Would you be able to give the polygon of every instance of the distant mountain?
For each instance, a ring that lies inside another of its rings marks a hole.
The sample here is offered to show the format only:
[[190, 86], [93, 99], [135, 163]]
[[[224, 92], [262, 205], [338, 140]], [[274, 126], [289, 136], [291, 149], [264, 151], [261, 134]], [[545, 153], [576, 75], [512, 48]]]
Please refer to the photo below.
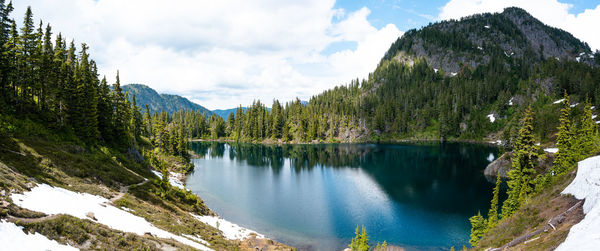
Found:
[[128, 92], [130, 96], [135, 95], [137, 104], [141, 107], [143, 112], [146, 104], [150, 107], [149, 108], [152, 113], [157, 112], [165, 111], [171, 114], [181, 109], [198, 111], [206, 113], [208, 115], [212, 114], [212, 112], [206, 108], [202, 106], [192, 102], [186, 98], [177, 95], [165, 94], [159, 94], [153, 89], [145, 85], [139, 84], [130, 84], [122, 86], [123, 91]]
[[420, 30], [414, 29], [408, 31], [394, 43], [385, 55], [384, 60], [395, 59], [412, 65], [417, 59], [425, 59], [429, 65], [448, 74], [459, 72], [463, 65], [473, 68], [483, 64], [504, 64], [508, 67], [512, 59], [524, 59], [524, 64], [535, 64], [545, 59], [552, 58], [585, 62], [591, 65], [597, 63], [588, 44], [577, 39], [568, 32], [544, 24], [522, 9], [512, 7], [506, 9], [501, 13], [490, 13], [478, 14], [457, 20], [442, 21], [425, 27]]
[[[221, 117], [226, 120], [230, 113], [235, 113], [237, 109], [238, 108], [233, 108], [229, 109], [222, 109], [212, 110], [213, 113]], [[247, 107], [242, 107], [242, 108], [245, 112], [247, 109]]]

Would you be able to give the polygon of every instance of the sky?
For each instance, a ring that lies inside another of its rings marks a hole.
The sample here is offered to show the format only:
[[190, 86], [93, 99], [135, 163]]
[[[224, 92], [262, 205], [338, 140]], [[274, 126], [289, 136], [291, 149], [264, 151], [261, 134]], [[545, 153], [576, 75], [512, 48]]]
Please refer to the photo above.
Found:
[[147, 0], [15, 0], [13, 16], [20, 26], [27, 6], [31, 6], [36, 20], [50, 23], [55, 33], [60, 32], [69, 39], [75, 39], [76, 44], [87, 43], [90, 47], [91, 57], [98, 63], [99, 73], [113, 83], [118, 69], [122, 84], [135, 83], [146, 84], [159, 92], [180, 95], [210, 109], [224, 109], [250, 105], [257, 99], [269, 106], [275, 98], [283, 102], [296, 99], [307, 100], [323, 91], [356, 79], [364, 79], [373, 71], [391, 44], [407, 30], [421, 27], [440, 20], [453, 19], [484, 12], [501, 12], [505, 7], [514, 6], [523, 8], [546, 24], [563, 29], [589, 44], [592, 50], [600, 49], [600, 33], [597, 26], [600, 22], [600, 0], [433, 0], [429, 1], [407, 0], [221, 0], [177, 0], [169, 1]]

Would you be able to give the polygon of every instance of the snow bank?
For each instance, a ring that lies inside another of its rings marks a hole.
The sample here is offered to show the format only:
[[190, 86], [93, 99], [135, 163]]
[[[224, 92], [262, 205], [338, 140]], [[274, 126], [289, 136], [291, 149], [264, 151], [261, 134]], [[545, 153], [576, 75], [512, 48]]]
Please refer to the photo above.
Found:
[[167, 239], [171, 238], [179, 242], [201, 250], [211, 250], [204, 245], [181, 236], [175, 235], [154, 226], [149, 222], [142, 218], [110, 205], [109, 200], [102, 197], [85, 193], [79, 193], [60, 188], [50, 186], [46, 184], [42, 184], [35, 187], [30, 191], [23, 194], [13, 194], [11, 197], [14, 203], [19, 206], [31, 210], [41, 212], [48, 214], [67, 214], [82, 219], [91, 219], [87, 215], [92, 213], [97, 222], [106, 225], [112, 229], [144, 235], [146, 233], [150, 233], [158, 237]]
[[231, 240], [241, 240], [247, 238], [252, 234], [255, 234], [259, 238], [264, 238], [266, 237], [254, 231], [241, 227], [238, 225], [225, 220], [215, 216], [200, 216], [191, 214], [193, 217], [206, 224], [216, 228], [222, 232], [224, 237]]
[[553, 104], [557, 104], [561, 103], [566, 99], [560, 99], [554, 102], [553, 103]]
[[490, 122], [492, 122], [493, 123], [496, 119], [494, 115], [492, 114], [488, 114], [487, 117], [489, 118]]
[[487, 160], [490, 162], [493, 162], [495, 159], [495, 157], [493, 153], [490, 153], [488, 157], [487, 156]]
[[547, 148], [543, 150], [547, 152], [550, 153], [556, 153], [558, 152], [558, 148]]
[[[178, 178], [179, 174], [172, 172], [170, 172], [169, 179], [169, 183], [173, 186], [177, 187], [181, 189], [185, 189], [184, 185], [183, 184]], [[162, 179], [162, 175], [161, 173], [154, 170], [151, 170], [155, 175]]]
[[0, 220], [0, 243], [3, 245], [0, 249], [17, 251], [20, 250], [48, 250], [57, 251], [66, 250], [70, 251], [79, 249], [66, 245], [63, 245], [53, 240], [48, 239], [47, 237], [38, 233], [30, 234], [23, 232], [23, 228], [10, 222], [5, 222], [4, 220]]
[[583, 210], [586, 215], [582, 221], [572, 227], [566, 239], [556, 250], [597, 250], [600, 245], [600, 155], [583, 160], [578, 163], [578, 170], [575, 178], [570, 185], [566, 187], [562, 194], [571, 194], [580, 200], [585, 199]]

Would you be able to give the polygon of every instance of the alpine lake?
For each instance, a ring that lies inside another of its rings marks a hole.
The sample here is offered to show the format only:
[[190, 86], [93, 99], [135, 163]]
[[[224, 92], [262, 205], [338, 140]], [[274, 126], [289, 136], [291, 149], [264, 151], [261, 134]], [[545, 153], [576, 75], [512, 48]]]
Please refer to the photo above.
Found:
[[198, 157], [191, 160], [196, 168], [187, 178], [186, 187], [200, 196], [211, 209], [225, 219], [258, 232], [277, 241], [296, 247], [300, 250], [341, 250], [347, 247], [355, 235], [356, 226], [362, 226], [366, 228], [372, 246], [385, 240], [388, 244], [401, 247], [407, 250], [447, 250], [452, 246], [460, 249], [464, 245], [469, 247], [470, 224], [467, 219], [480, 211], [484, 216], [488, 211], [495, 181], [482, 175], [484, 168], [499, 155], [499, 148], [477, 144], [453, 143], [386, 144], [342, 144], [274, 145], [208, 142], [192, 142], [192, 149]]

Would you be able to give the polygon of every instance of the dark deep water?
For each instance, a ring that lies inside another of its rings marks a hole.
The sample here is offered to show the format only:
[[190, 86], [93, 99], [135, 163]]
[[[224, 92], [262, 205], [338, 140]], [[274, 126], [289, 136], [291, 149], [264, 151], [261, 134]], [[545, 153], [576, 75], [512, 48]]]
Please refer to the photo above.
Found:
[[494, 183], [487, 181], [482, 172], [491, 159], [498, 156], [498, 149], [481, 145], [448, 143], [444, 144], [338, 144], [269, 146], [249, 144], [230, 144], [211, 142], [193, 142], [192, 149], [202, 158], [194, 159], [195, 171], [188, 176], [186, 186], [201, 197], [210, 208], [225, 219], [254, 230], [278, 241], [304, 249], [313, 250], [341, 250], [349, 244], [357, 225], [366, 226], [372, 244], [383, 241], [409, 249], [426, 250], [448, 249], [452, 246], [461, 247], [468, 244], [470, 229], [468, 218], [481, 210], [482, 214], [487, 213]]

